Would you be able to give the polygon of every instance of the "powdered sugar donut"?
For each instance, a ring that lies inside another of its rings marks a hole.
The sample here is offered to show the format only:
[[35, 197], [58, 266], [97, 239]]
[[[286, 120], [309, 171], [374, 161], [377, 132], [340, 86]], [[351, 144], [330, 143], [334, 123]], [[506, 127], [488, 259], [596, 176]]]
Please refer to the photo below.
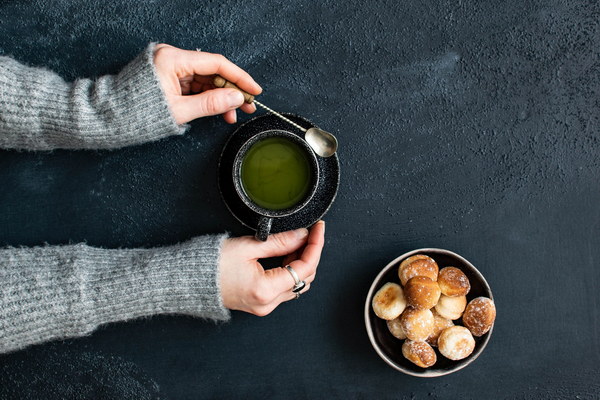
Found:
[[408, 306], [404, 311], [400, 317], [400, 323], [402, 328], [408, 339], [416, 341], [425, 341], [433, 331], [434, 325], [434, 320], [433, 315], [429, 309], [420, 309]]
[[406, 306], [406, 302], [402, 288], [397, 283], [388, 282], [381, 287], [374, 296], [372, 302], [373, 310], [378, 317], [387, 320], [391, 320], [398, 317], [404, 310]]
[[386, 322], [388, 329], [393, 336], [397, 338], [402, 340], [407, 338], [405, 337], [407, 337], [403, 330], [400, 322], [400, 318], [399, 317], [394, 319], [386, 321]]
[[448, 319], [453, 320], [460, 318], [462, 314], [465, 309], [467, 303], [466, 296], [450, 297], [443, 295], [441, 295], [438, 302], [435, 307], [436, 312], [441, 316]]
[[443, 356], [452, 360], [460, 360], [469, 356], [473, 351], [475, 347], [475, 341], [471, 333], [467, 328], [460, 326], [453, 326], [442, 331], [438, 339], [438, 349]]
[[472, 300], [467, 306], [463, 315], [463, 323], [471, 332], [475, 336], [481, 336], [488, 332], [494, 322], [496, 315], [496, 311], [494, 303], [492, 300], [486, 297], [479, 297]]
[[408, 305], [418, 308], [429, 309], [433, 308], [438, 302], [441, 292], [438, 283], [427, 277], [421, 276], [417, 276], [408, 280], [408, 281], [404, 287], [404, 293]]
[[424, 276], [429, 278], [434, 281], [437, 281], [439, 268], [436, 262], [430, 257], [423, 255], [415, 255], [404, 260], [400, 265], [398, 270], [398, 274], [402, 285], [406, 284], [408, 280], [416, 276]]
[[467, 277], [460, 269], [453, 267], [445, 267], [439, 271], [438, 278], [438, 283], [442, 294], [452, 297], [457, 296], [466, 296], [470, 290], [470, 283]]
[[404, 357], [418, 366], [423, 368], [427, 368], [435, 364], [437, 357], [435, 352], [432, 347], [428, 344], [424, 342], [414, 341], [410, 340], [406, 340], [402, 347], [402, 353]]

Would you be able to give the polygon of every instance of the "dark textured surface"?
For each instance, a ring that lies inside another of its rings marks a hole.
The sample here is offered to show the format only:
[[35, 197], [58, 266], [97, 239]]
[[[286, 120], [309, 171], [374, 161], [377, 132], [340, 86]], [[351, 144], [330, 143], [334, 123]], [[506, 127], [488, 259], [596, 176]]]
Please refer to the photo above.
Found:
[[[43, 1], [0, 2], [0, 51], [28, 63], [52, 68], [68, 79], [117, 71], [152, 39], [224, 54], [249, 71], [266, 90], [260, 100], [278, 110], [302, 115], [339, 137], [342, 185], [333, 208], [327, 215], [327, 245], [315, 284], [300, 301], [285, 304], [265, 319], [236, 313], [231, 323], [219, 326], [187, 318], [165, 317], [107, 326], [87, 338], [42, 346], [0, 358], [2, 371], [17, 370], [0, 383], [24, 390], [49, 372], [36, 362], [40, 351], [58, 352], [78, 363], [82, 354], [114, 357], [133, 363], [153, 381], [162, 397], [176, 399], [209, 398], [536, 398], [597, 398], [600, 354], [600, 242], [600, 138], [600, 4], [596, 1], [376, 1], [267, 3], [254, 0], [217, 2]], [[222, 147], [233, 128], [214, 118], [196, 122], [187, 136], [113, 152], [57, 152], [42, 154], [0, 152], [0, 244], [27, 245], [86, 240], [89, 244], [109, 247], [171, 244], [201, 233], [229, 231], [250, 234], [223, 206], [216, 186], [217, 162]], [[410, 249], [432, 246], [450, 249], [468, 258], [486, 277], [495, 295], [499, 315], [493, 336], [482, 356], [463, 371], [440, 379], [422, 380], [400, 374], [381, 361], [369, 345], [362, 319], [362, 306], [371, 281], [386, 263]], [[79, 377], [66, 367], [54, 381], [72, 386]]]

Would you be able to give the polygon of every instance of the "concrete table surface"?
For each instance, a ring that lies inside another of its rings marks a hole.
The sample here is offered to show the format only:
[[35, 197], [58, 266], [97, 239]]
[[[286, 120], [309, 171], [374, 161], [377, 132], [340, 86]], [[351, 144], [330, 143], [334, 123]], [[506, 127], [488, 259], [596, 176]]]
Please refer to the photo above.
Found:
[[[591, 398], [600, 396], [600, 266], [600, 4], [595, 1], [296, 1], [292, 2], [232, 1], [33, 1], [15, 0], [0, 2], [0, 53], [33, 65], [45, 66], [70, 80], [116, 72], [153, 40], [223, 54], [250, 72], [263, 87], [262, 101], [278, 110], [300, 114], [337, 135], [340, 141], [341, 185], [336, 202], [327, 216], [326, 246], [315, 285], [300, 301], [287, 303], [265, 318], [235, 312], [230, 323], [218, 325], [186, 317], [164, 316], [104, 326], [89, 337], [39, 345], [0, 358], [0, 398], [285, 398]], [[178, 242], [200, 234], [229, 231], [236, 235], [251, 233], [230, 216], [216, 189], [217, 158], [232, 128], [216, 117], [195, 121], [185, 136], [116, 151], [0, 152], [0, 245], [27, 246], [85, 241], [91, 245], [107, 247], [154, 246]], [[361, 312], [370, 283], [385, 264], [404, 252], [421, 247], [448, 248], [466, 257], [484, 273], [495, 295], [499, 315], [487, 350], [469, 368], [442, 378], [425, 380], [402, 375], [381, 361], [368, 343]]]

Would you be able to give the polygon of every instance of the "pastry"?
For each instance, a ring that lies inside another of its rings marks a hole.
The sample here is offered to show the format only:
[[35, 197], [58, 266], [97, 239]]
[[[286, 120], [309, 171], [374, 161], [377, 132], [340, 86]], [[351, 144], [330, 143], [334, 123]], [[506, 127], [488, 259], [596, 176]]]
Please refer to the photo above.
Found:
[[429, 278], [434, 281], [437, 281], [438, 275], [438, 264], [431, 258], [424, 255], [415, 255], [404, 260], [399, 266], [398, 273], [401, 283], [404, 287], [408, 280], [416, 276], [424, 276]]
[[372, 302], [373, 310], [378, 317], [387, 320], [391, 320], [398, 317], [404, 310], [406, 306], [406, 302], [402, 288], [398, 284], [389, 282], [381, 287], [374, 296]]
[[417, 276], [408, 280], [404, 287], [404, 293], [408, 305], [418, 308], [427, 309], [433, 308], [438, 302], [441, 292], [438, 283], [427, 277], [421, 276]]
[[439, 271], [437, 283], [438, 282], [442, 294], [452, 297], [459, 296], [466, 296], [470, 290], [470, 283], [467, 277], [460, 269], [453, 267], [445, 267]]
[[441, 316], [437, 312], [433, 311], [434, 321], [434, 326], [433, 331], [430, 335], [426, 340], [427, 343], [434, 347], [437, 347], [438, 338], [442, 331], [450, 327], [454, 326], [454, 323], [450, 320]]
[[418, 366], [423, 368], [427, 368], [435, 364], [437, 357], [435, 352], [433, 348], [427, 343], [418, 341], [406, 340], [402, 346], [402, 353], [404, 357]]
[[455, 320], [461, 317], [462, 314], [465, 309], [467, 303], [466, 296], [450, 297], [443, 295], [441, 295], [437, 304], [435, 305], [435, 309], [438, 314], [443, 317], [451, 320]]
[[400, 318], [400, 324], [407, 338], [416, 341], [425, 341], [433, 331], [434, 325], [434, 320], [433, 315], [429, 309], [420, 309], [412, 307], [407, 307], [401, 315]]
[[462, 326], [453, 326], [442, 331], [438, 339], [438, 349], [443, 356], [452, 360], [460, 360], [469, 356], [473, 351], [475, 347], [475, 341], [470, 331], [466, 328]]
[[403, 330], [400, 322], [400, 318], [399, 317], [394, 319], [386, 321], [386, 322], [388, 329], [393, 336], [401, 340], [406, 339], [406, 335]]
[[463, 317], [463, 325], [468, 328], [474, 336], [481, 336], [488, 332], [494, 322], [496, 315], [496, 311], [494, 303], [491, 299], [484, 297], [479, 297], [470, 301], [465, 310]]

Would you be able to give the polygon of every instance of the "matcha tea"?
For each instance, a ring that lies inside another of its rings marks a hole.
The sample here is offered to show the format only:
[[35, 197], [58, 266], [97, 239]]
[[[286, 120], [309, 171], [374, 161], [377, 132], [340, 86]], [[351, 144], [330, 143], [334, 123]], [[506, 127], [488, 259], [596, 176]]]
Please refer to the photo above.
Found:
[[300, 146], [285, 138], [277, 137], [271, 137], [259, 141], [252, 145], [243, 158], [241, 166], [241, 182], [247, 196], [259, 207], [272, 210], [278, 210], [290, 208], [304, 200], [309, 191], [311, 184], [311, 169], [308, 157]]

